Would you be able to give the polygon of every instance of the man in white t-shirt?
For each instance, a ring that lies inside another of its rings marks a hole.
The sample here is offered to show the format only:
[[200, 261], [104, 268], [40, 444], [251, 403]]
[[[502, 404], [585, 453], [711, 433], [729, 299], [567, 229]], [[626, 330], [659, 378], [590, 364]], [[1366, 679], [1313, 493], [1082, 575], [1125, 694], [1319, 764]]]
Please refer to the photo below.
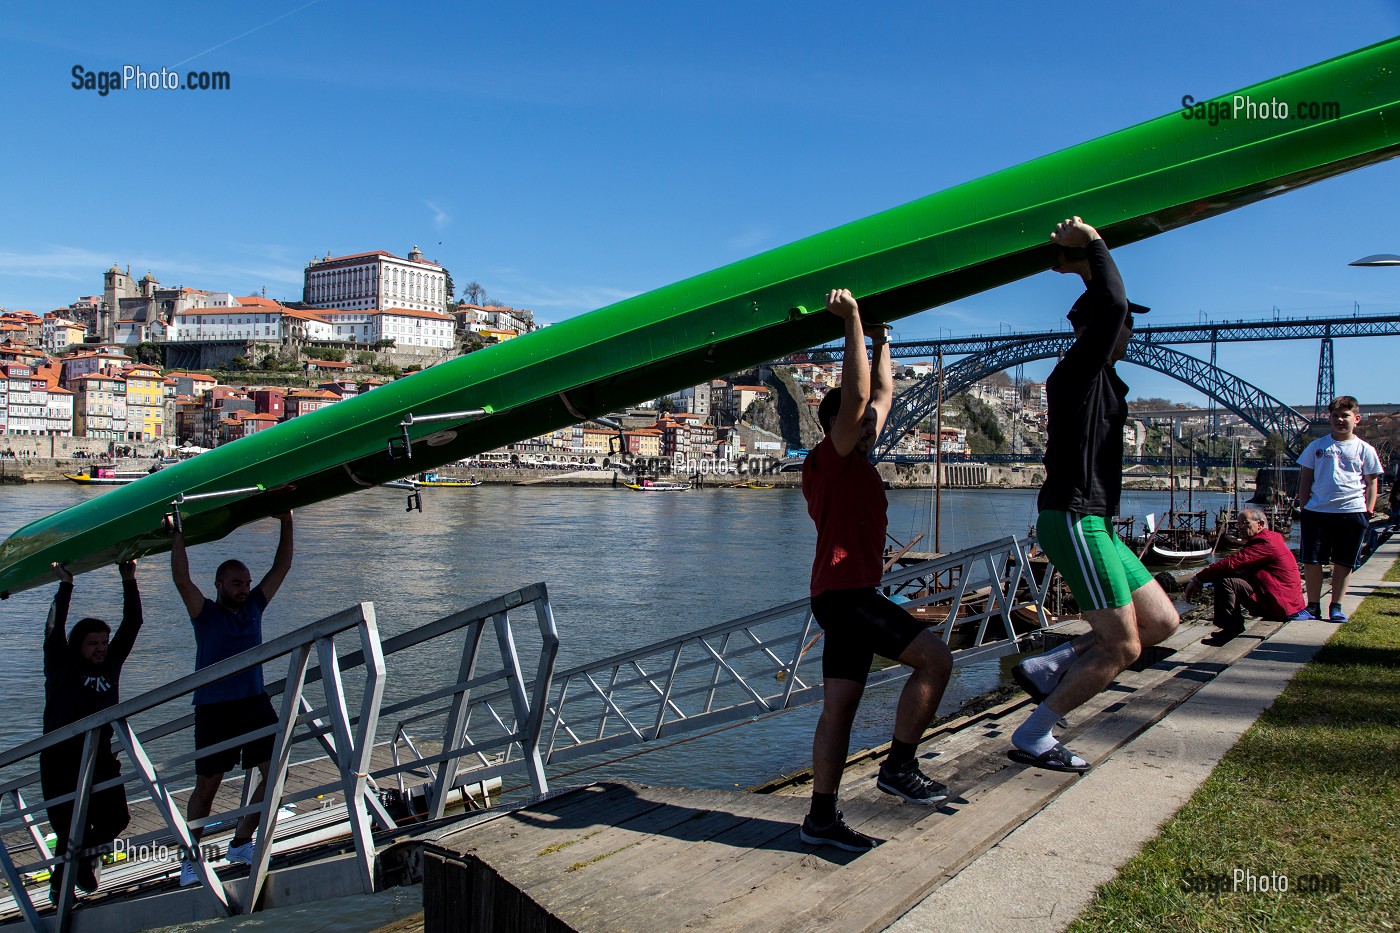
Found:
[[1379, 476], [1384, 472], [1376, 449], [1353, 433], [1362, 416], [1356, 398], [1342, 395], [1329, 404], [1332, 433], [1309, 444], [1297, 460], [1300, 467], [1299, 501], [1305, 504], [1302, 514], [1301, 549], [1308, 606], [1294, 618], [1307, 619], [1321, 618], [1322, 565], [1330, 559], [1333, 567], [1329, 620], [1338, 623], [1347, 622], [1341, 606], [1352, 571], [1359, 565], [1361, 548], [1377, 500]]

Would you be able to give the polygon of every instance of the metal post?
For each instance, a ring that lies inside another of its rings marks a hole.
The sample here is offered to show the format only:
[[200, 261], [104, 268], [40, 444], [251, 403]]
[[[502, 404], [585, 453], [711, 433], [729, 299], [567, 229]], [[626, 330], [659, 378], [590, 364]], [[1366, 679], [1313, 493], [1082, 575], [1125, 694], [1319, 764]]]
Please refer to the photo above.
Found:
[[543, 710], [531, 710], [524, 687], [523, 676], [507, 613], [503, 612], [493, 616], [500, 652], [507, 674], [507, 684], [515, 714], [515, 728], [520, 738], [525, 766], [536, 794], [543, 795], [548, 792], [548, 784], [539, 750], [538, 741], [530, 742], [524, 740], [533, 732], [537, 737], [538, 731], [531, 728], [529, 719], [543, 715]]
[[1327, 416], [1329, 407], [1335, 395], [1333, 342], [1330, 334], [1331, 330], [1330, 325], [1326, 328], [1327, 334], [1321, 341], [1314, 416], [1315, 420], [1321, 421]]
[[277, 813], [284, 788], [291, 751], [292, 735], [298, 720], [299, 706], [312, 647], [308, 642], [291, 651], [280, 720], [261, 804], [262, 809], [257, 842], [249, 875], [242, 886], [242, 897], [237, 906], [239, 913], [251, 913], [256, 905], [266, 878], [277, 821]]
[[[442, 748], [444, 752], [458, 748], [464, 739], [470, 703], [470, 687], [455, 692], [444, 729]], [[455, 756], [442, 762], [437, 766], [429, 803], [429, 819], [440, 819], [444, 816], [448, 793], [455, 783], [460, 756]], [[484, 631], [484, 622], [478, 621], [471, 626], [465, 639], [458, 674], [458, 683], [465, 683], [471, 680], [474, 674], [481, 641]]]

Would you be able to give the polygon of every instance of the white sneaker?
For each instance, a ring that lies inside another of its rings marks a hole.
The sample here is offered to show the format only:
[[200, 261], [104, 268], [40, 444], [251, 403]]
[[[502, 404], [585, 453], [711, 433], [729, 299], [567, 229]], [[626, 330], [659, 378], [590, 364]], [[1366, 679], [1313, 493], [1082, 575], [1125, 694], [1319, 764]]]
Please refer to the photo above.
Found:
[[180, 876], [180, 887], [186, 887], [201, 883], [201, 879], [197, 873], [193, 862], [186, 860], [182, 860]]
[[251, 841], [239, 846], [235, 846], [230, 843], [226, 857], [227, 861], [232, 864], [241, 864], [252, 865], [254, 856], [254, 843]]

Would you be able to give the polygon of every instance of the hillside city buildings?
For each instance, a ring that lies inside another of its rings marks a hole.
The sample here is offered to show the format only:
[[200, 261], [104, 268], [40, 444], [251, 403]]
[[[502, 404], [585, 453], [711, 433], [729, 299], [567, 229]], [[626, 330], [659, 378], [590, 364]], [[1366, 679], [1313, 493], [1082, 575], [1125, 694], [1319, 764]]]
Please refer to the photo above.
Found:
[[[516, 338], [538, 328], [530, 310], [452, 302], [448, 273], [414, 246], [404, 258], [381, 250], [312, 259], [305, 267], [301, 302], [283, 303], [264, 296], [163, 285], [149, 272], [138, 280], [115, 264], [104, 272], [102, 294], [79, 297], [64, 308], [41, 314], [0, 309], [0, 433], [24, 436], [86, 437], [114, 444], [134, 442], [212, 448], [380, 386], [384, 380], [366, 376], [364, 360], [382, 353], [426, 367], [470, 348]], [[752, 373], [690, 387], [627, 412], [622, 431], [582, 423], [505, 446], [495, 456], [524, 460], [597, 462], [620, 455], [700, 461], [799, 453], [778, 434], [753, 425], [749, 413], [769, 402], [774, 390]], [[143, 358], [210, 347], [297, 361], [309, 384], [302, 388], [221, 386], [207, 374], [138, 363]], [[974, 384], [967, 396], [997, 408], [1017, 432], [1043, 431], [1046, 404], [1043, 384], [999, 378]], [[792, 381], [815, 422], [815, 407], [840, 378], [840, 363], [809, 361], [789, 366]], [[908, 455], [968, 452], [967, 426], [947, 423], [940, 434], [925, 426], [907, 433], [896, 449]], [[1148, 434], [1144, 423], [1132, 420], [1124, 431], [1127, 450], [1140, 452]], [[932, 375], [935, 366], [924, 362], [896, 366], [904, 380]]]

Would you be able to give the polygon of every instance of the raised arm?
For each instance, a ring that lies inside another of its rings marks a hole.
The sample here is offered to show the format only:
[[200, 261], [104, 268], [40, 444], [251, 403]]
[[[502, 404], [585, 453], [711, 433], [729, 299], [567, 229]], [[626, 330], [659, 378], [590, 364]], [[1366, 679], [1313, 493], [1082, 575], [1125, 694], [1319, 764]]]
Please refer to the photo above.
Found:
[[846, 457], [855, 449], [860, 437], [862, 420], [871, 402], [871, 381], [858, 305], [848, 289], [836, 289], [827, 294], [825, 309], [843, 319], [845, 327], [845, 341], [841, 386], [841, 404], [836, 417], [831, 421], [830, 436], [838, 456]]
[[125, 561], [118, 564], [123, 590], [123, 614], [121, 624], [111, 638], [107, 657], [119, 666], [128, 657], [143, 623], [143, 615], [140, 595], [136, 579], [136, 561]]
[[256, 587], [262, 592], [264, 599], [270, 602], [282, 584], [291, 568], [293, 559], [293, 528], [292, 513], [289, 511], [276, 516], [280, 522], [280, 538], [272, 567]]
[[184, 603], [190, 618], [193, 619], [198, 617], [203, 608], [205, 598], [203, 593], [190, 577], [188, 559], [182, 531], [176, 529], [172, 541], [170, 562], [173, 581]]
[[1091, 299], [1090, 314], [1084, 322], [1072, 350], [1088, 364], [1101, 365], [1110, 362], [1120, 332], [1129, 313], [1129, 306], [1124, 285], [1106, 244], [1097, 230], [1077, 216], [1061, 222], [1051, 234], [1052, 242], [1065, 249], [1084, 249], [1088, 272], [1084, 277], [1086, 291]]
[[50, 568], [60, 582], [59, 587], [47, 617], [45, 630], [44, 649], [45, 668], [47, 672], [51, 661], [61, 660], [66, 653], [66, 621], [73, 591], [73, 576], [61, 563], [53, 563]]
[[885, 422], [891, 409], [894, 395], [892, 364], [887, 325], [870, 325], [872, 345], [871, 380], [871, 396], [870, 405], [876, 412], [875, 432], [877, 437], [882, 433]]

